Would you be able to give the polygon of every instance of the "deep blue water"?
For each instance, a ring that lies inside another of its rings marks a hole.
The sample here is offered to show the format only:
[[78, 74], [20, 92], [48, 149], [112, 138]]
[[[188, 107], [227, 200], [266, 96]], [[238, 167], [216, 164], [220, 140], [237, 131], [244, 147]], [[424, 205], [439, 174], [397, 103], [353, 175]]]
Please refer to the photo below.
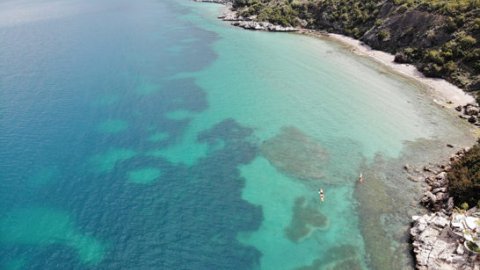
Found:
[[[194, 72], [212, 63], [217, 58], [210, 45], [218, 38], [214, 33], [201, 29], [179, 17], [188, 11], [171, 1], [89, 1], [66, 3], [74, 6], [75, 14], [50, 18], [49, 14], [33, 22], [5, 23], [0, 29], [0, 180], [0, 220], [5, 220], [0, 232], [0, 268], [41, 269], [248, 269], [259, 262], [260, 253], [256, 249], [241, 244], [235, 239], [238, 231], [255, 230], [262, 221], [262, 210], [241, 199], [241, 188], [245, 184], [236, 167], [252, 160], [258, 150], [251, 141], [252, 131], [229, 118], [200, 135], [199, 139], [212, 147], [219, 141], [223, 141], [223, 148], [211, 151], [194, 166], [175, 164], [164, 158], [141, 154], [150, 149], [161, 149], [176, 143], [189, 124], [190, 118], [173, 120], [166, 115], [173, 111], [201, 112], [208, 107], [205, 93], [191, 77], [173, 78], [178, 72]], [[49, 236], [27, 243], [21, 241], [21, 235], [6, 241], [7, 235], [16, 233], [16, 223], [27, 223], [34, 228], [39, 221], [55, 225], [55, 221], [40, 221], [32, 217], [8, 222], [8, 218], [21, 208], [49, 216], [43, 212], [60, 211], [69, 217], [75, 229], [98, 240], [104, 248], [99, 261], [82, 261], [70, 245]], [[129, 159], [117, 162], [105, 172], [92, 169], [92, 157], [113, 149], [128, 149], [135, 152]], [[126, 181], [129, 170], [150, 166], [160, 169], [161, 177], [149, 185], [136, 185]], [[124, 131], [99, 132], [98, 123], [112, 119], [119, 120], [129, 125]], [[24, 1], [25, 9], [34, 9], [45, 4], [47, 12], [59, 3], [46, 1], [40, 3]], [[155, 142], [147, 139], [155, 132], [164, 133], [164, 139]], [[142, 93], [146, 81], [149, 85], [146, 93]]]

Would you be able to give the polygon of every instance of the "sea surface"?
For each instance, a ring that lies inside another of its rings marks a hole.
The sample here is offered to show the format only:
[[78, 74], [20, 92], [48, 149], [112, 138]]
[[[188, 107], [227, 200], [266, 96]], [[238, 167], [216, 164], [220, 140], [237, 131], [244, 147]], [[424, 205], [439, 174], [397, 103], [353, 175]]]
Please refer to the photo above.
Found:
[[[438, 105], [424, 88], [391, 72], [329, 40], [291, 34], [243, 31], [217, 19], [223, 6], [197, 3], [187, 0], [9, 0], [0, 2], [0, 269], [299, 269], [412, 269], [407, 233], [410, 216], [422, 212], [417, 203], [422, 183], [408, 180], [402, 165], [419, 166], [455, 151], [444, 146], [450, 142], [458, 148], [473, 141], [468, 127], [458, 121], [454, 114]], [[322, 187], [326, 201], [320, 202], [318, 191]], [[356, 183], [360, 172], [366, 178], [363, 184]]]

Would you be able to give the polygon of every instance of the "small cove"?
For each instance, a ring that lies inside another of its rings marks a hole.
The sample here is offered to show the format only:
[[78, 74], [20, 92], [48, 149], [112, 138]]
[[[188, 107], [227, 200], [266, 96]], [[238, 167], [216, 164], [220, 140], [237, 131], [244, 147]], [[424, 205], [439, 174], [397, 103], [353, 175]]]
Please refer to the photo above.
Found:
[[[458, 121], [453, 113], [441, 107], [414, 82], [397, 75], [333, 42], [300, 35], [243, 31], [216, 19], [222, 6], [175, 0], [157, 1], [145, 0], [133, 2], [103, 0], [59, 4], [54, 1], [29, 2], [30, 9], [65, 10], [64, 16], [44, 16], [13, 21], [6, 18], [0, 21], [0, 84], [0, 226], [0, 269], [275, 269], [407, 269], [411, 267], [405, 235], [410, 216], [420, 210], [413, 204], [421, 188], [419, 183], [409, 182], [401, 170], [405, 163], [419, 166], [455, 151], [444, 146], [452, 142], [458, 147], [469, 145], [474, 139], [468, 126]], [[27, 222], [52, 228], [44, 233], [28, 230]], [[366, 184], [358, 187], [356, 180], [360, 171], [366, 176]], [[325, 189], [326, 202], [320, 204], [317, 191]], [[11, 3], [4, 6], [13, 12], [19, 8]], [[12, 222], [24, 224], [18, 227], [11, 226]]]

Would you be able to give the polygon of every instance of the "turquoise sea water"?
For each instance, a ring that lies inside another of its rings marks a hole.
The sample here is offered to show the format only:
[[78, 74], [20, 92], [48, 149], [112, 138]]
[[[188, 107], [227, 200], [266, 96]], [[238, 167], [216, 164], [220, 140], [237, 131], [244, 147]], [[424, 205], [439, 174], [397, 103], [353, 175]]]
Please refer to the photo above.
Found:
[[[0, 188], [0, 269], [408, 269], [412, 267], [406, 234], [410, 215], [421, 211], [415, 202], [421, 185], [407, 180], [402, 168], [405, 163], [419, 165], [454, 150], [445, 147], [446, 142], [461, 146], [473, 142], [467, 126], [457, 122], [453, 114], [436, 105], [421, 87], [388, 71], [332, 42], [299, 35], [244, 31], [217, 20], [221, 6], [175, 0], [25, 1], [0, 2]], [[356, 185], [356, 179], [360, 171], [365, 175], [366, 184]], [[319, 188], [325, 189], [325, 202], [321, 203], [317, 192]]]

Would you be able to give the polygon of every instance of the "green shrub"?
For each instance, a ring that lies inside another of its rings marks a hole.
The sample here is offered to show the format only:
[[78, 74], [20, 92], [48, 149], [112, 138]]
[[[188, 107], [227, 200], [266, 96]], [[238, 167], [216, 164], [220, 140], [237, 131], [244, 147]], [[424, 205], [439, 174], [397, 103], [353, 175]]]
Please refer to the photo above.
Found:
[[456, 25], [459, 27], [463, 26], [465, 22], [465, 17], [463, 14], [461, 15], [456, 16], [454, 20], [455, 20]]
[[413, 62], [414, 60], [418, 60], [419, 56], [418, 54], [418, 50], [414, 48], [408, 47], [401, 50], [400, 49], [400, 53], [404, 55], [405, 57], [404, 62], [409, 63]]
[[470, 149], [459, 161], [452, 164], [452, 170], [448, 174], [449, 186], [450, 194], [454, 197], [456, 202], [466, 202], [467, 204], [474, 205], [480, 200], [480, 146], [478, 143]]
[[477, 40], [473, 37], [469, 35], [466, 35], [459, 37], [459, 42], [463, 48], [467, 48], [471, 47], [477, 43]]
[[429, 63], [422, 66], [421, 67], [421, 71], [427, 76], [431, 77], [435, 77], [439, 78], [442, 77], [443, 74], [444, 76], [442, 66], [439, 65], [434, 63]]
[[442, 57], [446, 60], [452, 59], [453, 55], [453, 53], [452, 49], [444, 48], [446, 49], [442, 49], [441, 54]]
[[390, 33], [387, 29], [383, 29], [379, 31], [378, 36], [379, 40], [384, 41], [388, 40], [390, 37]]
[[444, 62], [444, 58], [442, 56], [440, 51], [433, 49], [432, 50], [428, 50], [426, 54], [426, 58], [431, 61], [437, 64], [443, 64]]
[[258, 7], [257, 5], [255, 8], [256, 12], [258, 21], [266, 21], [284, 26], [295, 26], [297, 23], [298, 11], [293, 9], [291, 5], [287, 2], [279, 2], [274, 5], [262, 6]]
[[480, 60], [476, 61], [473, 65], [473, 69], [474, 67], [475, 71], [480, 73]]
[[475, 30], [479, 30], [480, 28], [480, 18], [476, 18], [473, 23], [473, 29]]
[[444, 66], [444, 69], [446, 72], [450, 74], [456, 71], [457, 71], [458, 67], [456, 63], [452, 61], [447, 62]]
[[360, 38], [362, 36], [362, 32], [356, 27], [352, 29], [352, 35], [356, 38]]
[[445, 24], [445, 28], [447, 29], [447, 32], [451, 33], [455, 32], [458, 28], [458, 27], [453, 18], [449, 17], [448, 17]]
[[375, 22], [375, 26], [377, 26], [377, 27], [382, 25], [384, 21], [385, 20], [379, 19], [378, 18]]
[[480, 48], [476, 48], [476, 49], [471, 50], [466, 54], [465, 58], [467, 61], [471, 61], [480, 60]]
[[458, 47], [458, 45], [456, 41], [455, 40], [451, 40], [449, 41], [446, 43], [445, 43], [444, 47], [448, 49], [452, 49], [452, 50]]

